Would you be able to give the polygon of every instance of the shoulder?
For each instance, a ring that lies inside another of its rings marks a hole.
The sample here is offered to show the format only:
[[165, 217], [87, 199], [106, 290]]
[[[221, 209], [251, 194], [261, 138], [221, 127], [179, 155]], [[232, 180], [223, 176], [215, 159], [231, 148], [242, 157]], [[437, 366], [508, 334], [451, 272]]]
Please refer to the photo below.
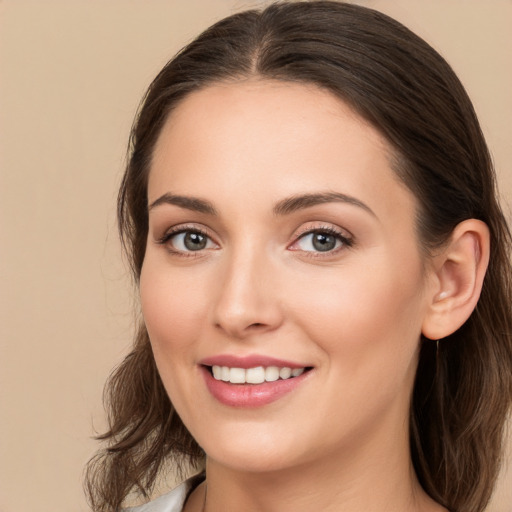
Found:
[[191, 480], [187, 480], [170, 492], [161, 496], [153, 501], [137, 507], [126, 508], [121, 512], [182, 512], [183, 507], [187, 497], [193, 486]]

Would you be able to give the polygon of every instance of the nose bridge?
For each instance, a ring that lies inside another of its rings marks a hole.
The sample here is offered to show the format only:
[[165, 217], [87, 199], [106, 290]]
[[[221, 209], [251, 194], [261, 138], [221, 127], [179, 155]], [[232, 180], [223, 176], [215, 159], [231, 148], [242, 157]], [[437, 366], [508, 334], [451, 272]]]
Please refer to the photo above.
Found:
[[256, 331], [260, 332], [276, 328], [280, 322], [280, 313], [272, 285], [273, 265], [264, 247], [254, 239], [228, 251], [223, 262], [220, 278], [219, 294], [214, 309], [214, 321], [217, 327], [234, 337], [242, 338]]

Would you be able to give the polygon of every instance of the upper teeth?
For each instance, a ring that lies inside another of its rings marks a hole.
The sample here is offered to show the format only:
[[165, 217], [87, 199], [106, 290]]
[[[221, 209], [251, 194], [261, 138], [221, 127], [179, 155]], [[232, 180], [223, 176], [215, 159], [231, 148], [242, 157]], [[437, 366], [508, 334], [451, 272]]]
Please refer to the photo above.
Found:
[[247, 369], [239, 368], [232, 368], [224, 366], [213, 365], [212, 368], [213, 375], [215, 379], [236, 384], [250, 383], [251, 384], [259, 384], [265, 382], [270, 382], [277, 381], [279, 378], [286, 379], [299, 376], [304, 372], [305, 368], [296, 368], [292, 369], [288, 367], [284, 367], [280, 368], [275, 366], [265, 367], [261, 366]]

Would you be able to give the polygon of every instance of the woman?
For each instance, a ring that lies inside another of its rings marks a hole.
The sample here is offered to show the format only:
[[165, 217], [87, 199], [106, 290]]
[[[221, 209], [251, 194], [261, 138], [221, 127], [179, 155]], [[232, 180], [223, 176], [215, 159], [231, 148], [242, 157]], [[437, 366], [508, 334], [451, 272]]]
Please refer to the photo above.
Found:
[[109, 381], [110, 430], [102, 437], [111, 443], [89, 465], [88, 488], [94, 510], [117, 511], [131, 490], [147, 496], [160, 470], [171, 460], [178, 469], [185, 463], [206, 471], [141, 510], [168, 511], [426, 511], [476, 512], [485, 509], [499, 468], [503, 430], [512, 395], [511, 299], [508, 228], [497, 202], [491, 160], [468, 96], [448, 65], [432, 48], [400, 24], [373, 10], [334, 2], [286, 2], [228, 17], [207, 30], [165, 66], [148, 90], [132, 132], [129, 161], [119, 195], [119, 227], [140, 292], [143, 317], [133, 349]]

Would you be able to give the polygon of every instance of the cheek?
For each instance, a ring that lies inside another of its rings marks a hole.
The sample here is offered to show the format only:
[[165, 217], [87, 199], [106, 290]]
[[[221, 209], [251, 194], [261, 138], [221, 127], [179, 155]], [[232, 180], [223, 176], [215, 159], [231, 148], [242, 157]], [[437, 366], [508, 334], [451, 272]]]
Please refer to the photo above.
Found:
[[[388, 274], [372, 273], [361, 276], [347, 275], [342, 286], [325, 285], [310, 297], [309, 311], [304, 303], [301, 308], [305, 315], [302, 328], [323, 352], [330, 385], [324, 387], [331, 403], [343, 403], [343, 416], [366, 419], [369, 426], [379, 415], [398, 410], [405, 411], [408, 407], [416, 369], [421, 327], [421, 301], [416, 288], [410, 284], [405, 285]], [[337, 419], [341, 424], [346, 420], [342, 417]]]
[[290, 291], [290, 296], [294, 298], [294, 309], [299, 313], [296, 320], [331, 360], [336, 359], [338, 371], [348, 374], [370, 375], [374, 372], [380, 373], [398, 367], [407, 368], [416, 352], [420, 337], [423, 314], [422, 283], [421, 270], [418, 266], [396, 265], [392, 268], [384, 259], [382, 264], [377, 264], [374, 259], [373, 264], [341, 269], [337, 273], [318, 275], [314, 286], [307, 286], [308, 294], [300, 293], [299, 288]]
[[198, 339], [207, 309], [208, 299], [205, 287], [201, 285], [205, 281], [195, 274], [192, 279], [186, 273], [170, 272], [168, 266], [153, 262], [150, 255], [142, 268], [140, 280], [140, 292], [142, 312], [156, 358], [162, 352], [172, 351], [176, 353], [186, 349], [191, 340]]

